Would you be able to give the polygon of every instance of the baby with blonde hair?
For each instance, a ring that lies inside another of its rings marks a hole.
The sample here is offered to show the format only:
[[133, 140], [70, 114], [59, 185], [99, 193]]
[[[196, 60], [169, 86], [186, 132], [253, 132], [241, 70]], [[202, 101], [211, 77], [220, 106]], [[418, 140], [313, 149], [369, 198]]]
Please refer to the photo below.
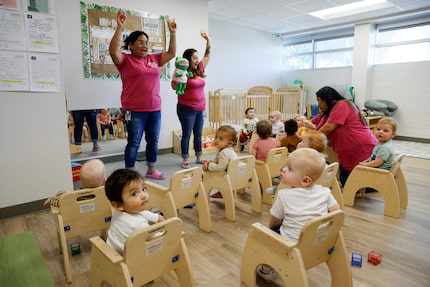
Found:
[[296, 122], [297, 120], [298, 129], [296, 133], [297, 136], [301, 138], [302, 137], [304, 133], [308, 131], [308, 129], [305, 125], [305, 121], [306, 123], [308, 121], [306, 117], [300, 114], [296, 114], [295, 117]]
[[277, 134], [284, 132], [284, 125], [281, 120], [281, 112], [279, 111], [272, 111], [269, 116], [269, 119], [272, 124], [272, 136], [275, 137], [276, 137]]
[[[280, 189], [277, 197], [270, 210], [271, 217], [269, 223], [269, 228], [279, 233], [284, 237], [291, 241], [296, 242], [304, 225], [309, 221], [317, 217], [339, 209], [340, 208], [330, 189], [315, 183], [324, 171], [325, 165], [325, 159], [322, 154], [311, 148], [300, 148], [289, 154], [286, 167], [281, 170], [281, 182], [285, 185], [290, 186], [290, 188]], [[263, 264], [257, 268], [257, 274], [265, 280], [269, 282], [275, 281], [277, 276], [276, 271], [267, 265]]]
[[327, 146], [327, 139], [326, 135], [319, 131], [313, 130], [308, 130], [307, 132], [303, 134], [301, 138], [301, 143], [300, 141], [296, 147], [301, 148], [305, 147], [312, 148], [323, 154], [325, 153]]
[[[80, 172], [80, 180], [83, 188], [93, 188], [101, 186], [105, 183], [106, 179], [106, 172], [104, 163], [99, 159], [90, 159], [84, 163], [81, 167]], [[43, 204], [45, 206], [49, 205], [59, 207], [59, 202], [61, 195], [65, 193], [65, 191], [59, 191], [56, 195], [45, 200]]]
[[365, 166], [384, 169], [389, 170], [391, 167], [395, 157], [394, 148], [392, 140], [395, 137], [397, 128], [397, 121], [393, 118], [387, 117], [379, 120], [376, 127], [374, 134], [378, 141], [378, 142], [372, 152], [371, 157], [367, 161], [361, 162], [358, 164]]

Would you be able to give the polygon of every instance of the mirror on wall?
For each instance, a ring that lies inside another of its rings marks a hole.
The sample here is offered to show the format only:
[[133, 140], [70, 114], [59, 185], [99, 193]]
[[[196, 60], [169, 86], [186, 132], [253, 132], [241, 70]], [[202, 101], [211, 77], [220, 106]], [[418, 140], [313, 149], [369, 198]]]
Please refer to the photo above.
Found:
[[[68, 111], [68, 136], [71, 147], [71, 160], [82, 160], [90, 158], [111, 156], [123, 154], [126, 143], [127, 133], [125, 124], [123, 120], [123, 115], [120, 108], [101, 108], [103, 109], [90, 110], [86, 110], [84, 115], [83, 111]], [[87, 120], [87, 116], [91, 117], [96, 116], [96, 123], [98, 144], [100, 147], [100, 151], [93, 151], [93, 144], [91, 138], [91, 133], [90, 128], [91, 120]], [[75, 129], [75, 121], [79, 122], [79, 117], [84, 119], [82, 131], [81, 145], [79, 149], [73, 148], [75, 141], [74, 135]]]

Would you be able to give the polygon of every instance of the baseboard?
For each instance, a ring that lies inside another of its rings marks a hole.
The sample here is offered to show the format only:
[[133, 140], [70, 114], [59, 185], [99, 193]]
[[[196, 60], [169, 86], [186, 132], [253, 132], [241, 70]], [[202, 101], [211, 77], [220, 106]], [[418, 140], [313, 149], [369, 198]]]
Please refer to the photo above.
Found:
[[7, 207], [1, 208], [0, 209], [0, 220], [3, 219], [18, 216], [27, 214], [37, 212], [44, 210], [49, 209], [49, 207], [43, 205], [44, 199], [40, 200], [39, 200], [22, 204]]
[[[90, 159], [97, 158], [103, 161], [105, 164], [114, 162], [123, 161], [124, 159], [124, 153], [122, 152], [120, 153], [114, 154], [100, 155], [89, 157], [77, 159], [73, 160], [73, 162], [79, 163], [83, 163]], [[159, 155], [173, 153], [173, 146], [172, 148], [160, 149], [158, 152]], [[140, 161], [144, 161], [145, 153], [145, 151], [139, 151], [137, 157], [139, 162]]]
[[430, 139], [422, 138], [409, 137], [401, 136], [395, 136], [394, 140], [411, 141], [409, 142], [425, 143], [430, 144]]

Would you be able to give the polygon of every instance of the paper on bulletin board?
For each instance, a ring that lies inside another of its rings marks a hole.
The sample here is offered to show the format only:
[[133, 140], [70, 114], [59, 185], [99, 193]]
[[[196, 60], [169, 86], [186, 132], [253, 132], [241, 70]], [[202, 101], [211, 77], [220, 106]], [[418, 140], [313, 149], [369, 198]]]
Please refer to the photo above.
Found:
[[0, 51], [0, 91], [29, 91], [29, 78], [27, 58], [27, 53], [23, 52], [7, 51]]
[[33, 12], [26, 12], [24, 15], [27, 32], [27, 42], [29, 51], [38, 52], [59, 53], [59, 46], [56, 15], [51, 15]]
[[36, 53], [31, 53], [28, 55], [30, 78], [30, 87], [31, 91], [44, 92], [60, 92], [61, 83], [60, 82], [60, 60], [58, 54]]
[[0, 9], [0, 49], [10, 50], [17, 51], [26, 51], [26, 46], [25, 29], [22, 14], [20, 11], [10, 10], [4, 9]]

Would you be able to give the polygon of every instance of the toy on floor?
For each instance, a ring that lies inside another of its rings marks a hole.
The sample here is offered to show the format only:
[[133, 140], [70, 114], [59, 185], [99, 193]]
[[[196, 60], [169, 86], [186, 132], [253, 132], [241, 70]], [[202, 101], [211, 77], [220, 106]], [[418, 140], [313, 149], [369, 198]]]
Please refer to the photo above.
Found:
[[353, 251], [351, 259], [351, 266], [362, 267], [362, 254], [358, 253], [354, 253]]
[[376, 265], [380, 264], [382, 259], [382, 254], [378, 252], [374, 251], [372, 251], [368, 253], [368, 262], [373, 264]]
[[76, 243], [72, 243], [70, 244], [71, 252], [71, 256], [76, 255], [81, 253], [80, 244], [79, 242], [74, 242]]

